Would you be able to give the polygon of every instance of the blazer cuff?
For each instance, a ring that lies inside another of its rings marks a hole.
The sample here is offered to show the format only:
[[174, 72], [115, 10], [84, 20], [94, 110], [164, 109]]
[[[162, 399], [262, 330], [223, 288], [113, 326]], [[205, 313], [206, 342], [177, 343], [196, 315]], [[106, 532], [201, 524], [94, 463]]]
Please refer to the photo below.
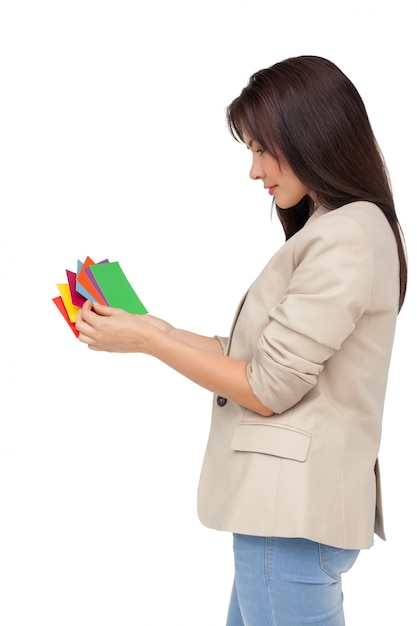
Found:
[[222, 336], [215, 335], [215, 337], [219, 342], [223, 350], [223, 353], [225, 353], [228, 340], [228, 338], [220, 337]]

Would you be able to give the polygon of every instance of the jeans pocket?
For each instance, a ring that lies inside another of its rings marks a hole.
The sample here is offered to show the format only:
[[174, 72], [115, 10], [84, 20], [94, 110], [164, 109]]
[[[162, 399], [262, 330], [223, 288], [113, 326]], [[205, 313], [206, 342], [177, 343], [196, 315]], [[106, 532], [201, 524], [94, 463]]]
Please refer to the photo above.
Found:
[[359, 554], [360, 550], [344, 549], [326, 545], [326, 544], [319, 544], [320, 565], [321, 569], [334, 579], [340, 582], [341, 578], [341, 574], [347, 572], [354, 564]]

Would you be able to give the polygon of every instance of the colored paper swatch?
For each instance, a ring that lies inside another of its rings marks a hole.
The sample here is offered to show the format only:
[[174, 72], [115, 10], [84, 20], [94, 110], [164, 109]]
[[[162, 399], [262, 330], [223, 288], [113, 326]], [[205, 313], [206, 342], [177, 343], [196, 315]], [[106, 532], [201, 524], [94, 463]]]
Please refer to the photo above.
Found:
[[91, 271], [110, 307], [121, 308], [130, 313], [145, 314], [148, 312], [130, 284], [118, 262], [111, 262], [107, 263], [90, 265]]
[[84, 262], [77, 260], [77, 272], [66, 270], [68, 283], [58, 283], [57, 287], [60, 295], [52, 299], [56, 306], [76, 337], [80, 337], [75, 325], [78, 312], [87, 299], [109, 306], [123, 309], [129, 313], [140, 314], [146, 314], [147, 310], [135, 292], [120, 266], [119, 262], [110, 262], [106, 259], [97, 264], [88, 256]]
[[82, 307], [87, 298], [76, 291], [76, 279], [77, 273], [67, 270], [66, 271], [67, 278], [68, 284], [70, 290], [71, 300], [74, 306]]
[[53, 298], [53, 301], [62, 315], [65, 320], [70, 328], [77, 338], [78, 338], [79, 334], [78, 330], [76, 329], [75, 324], [70, 321], [69, 317], [63, 302], [62, 298], [60, 296]]
[[68, 284], [56, 284], [61, 297], [69, 318], [71, 322], [75, 323], [78, 311], [79, 311], [80, 307], [74, 305], [71, 299], [71, 294], [70, 289]]
[[[88, 256], [85, 261], [77, 275], [76, 283], [78, 288], [76, 289], [83, 288], [83, 293], [88, 299], [99, 302], [100, 304], [107, 305], [108, 303], [104, 298], [102, 293], [95, 286], [90, 280], [86, 271], [87, 268], [94, 264], [94, 261]], [[102, 261], [102, 263], [107, 263], [107, 259], [106, 261]]]
[[85, 275], [87, 276], [90, 283], [93, 287], [95, 291], [95, 293], [99, 295], [102, 300], [102, 304], [108, 305], [109, 304], [99, 286], [91, 270], [91, 266], [85, 268]]

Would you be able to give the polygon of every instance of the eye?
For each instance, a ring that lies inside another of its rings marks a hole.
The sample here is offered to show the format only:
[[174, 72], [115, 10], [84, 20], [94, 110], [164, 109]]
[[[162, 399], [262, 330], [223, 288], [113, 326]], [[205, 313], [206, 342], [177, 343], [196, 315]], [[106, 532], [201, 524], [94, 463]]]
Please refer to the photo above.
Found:
[[251, 151], [252, 151], [253, 154], [257, 154], [261, 155], [265, 153], [267, 151], [262, 147], [261, 143], [260, 145], [257, 141], [250, 140], [246, 145], [247, 149]]

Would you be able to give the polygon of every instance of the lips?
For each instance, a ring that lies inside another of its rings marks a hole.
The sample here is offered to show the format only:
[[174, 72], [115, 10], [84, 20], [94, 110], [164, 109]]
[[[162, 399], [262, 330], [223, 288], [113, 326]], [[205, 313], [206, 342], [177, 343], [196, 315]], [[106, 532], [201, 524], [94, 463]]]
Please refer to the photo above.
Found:
[[273, 186], [268, 188], [268, 192], [270, 195], [274, 195], [275, 190], [277, 187], [277, 185], [275, 185]]

